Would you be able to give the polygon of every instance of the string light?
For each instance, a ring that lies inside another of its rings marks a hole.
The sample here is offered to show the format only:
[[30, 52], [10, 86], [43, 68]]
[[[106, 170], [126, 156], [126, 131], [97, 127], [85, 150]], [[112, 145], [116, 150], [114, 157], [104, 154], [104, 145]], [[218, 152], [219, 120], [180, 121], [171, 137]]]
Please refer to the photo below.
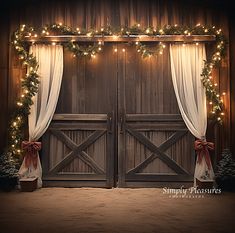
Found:
[[[212, 76], [211, 77], [212, 69], [220, 62], [223, 57], [226, 45], [220, 28], [218, 31], [215, 27], [204, 27], [198, 24], [194, 28], [182, 27], [176, 24], [172, 26], [168, 25], [161, 28], [159, 30], [155, 28], [149, 28], [141, 29], [139, 23], [133, 27], [127, 28], [122, 27], [120, 31], [116, 31], [109, 27], [105, 28], [103, 27], [99, 30], [84, 31], [79, 28], [74, 30], [69, 27], [64, 25], [60, 22], [59, 24], [53, 24], [43, 28], [38, 35], [32, 27], [27, 27], [23, 24], [15, 33], [12, 41], [17, 53], [22, 61], [28, 68], [28, 72], [22, 83], [22, 94], [20, 98], [17, 102], [17, 108], [15, 116], [11, 122], [10, 127], [10, 141], [9, 146], [13, 145], [12, 149], [9, 150], [15, 153], [21, 153], [20, 149], [20, 144], [22, 137], [23, 128], [22, 128], [26, 121], [26, 117], [29, 112], [30, 106], [32, 102], [30, 98], [37, 93], [39, 81], [37, 71], [38, 64], [35, 57], [30, 57], [27, 50], [27, 47], [24, 42], [24, 38], [27, 36], [37, 38], [40, 34], [40, 37], [51, 34], [56, 35], [61, 34], [90, 36], [101, 35], [112, 35], [114, 40], [119, 36], [124, 35], [129, 36], [133, 34], [139, 36], [146, 34], [155, 36], [164, 34], [169, 35], [205, 35], [206, 33], [216, 36], [216, 51], [214, 52], [210, 62], [206, 62], [202, 72], [202, 81], [207, 91], [207, 96], [209, 103], [211, 102], [212, 109], [211, 113], [215, 116], [218, 121], [222, 121], [224, 116], [223, 106], [222, 104], [225, 93], [224, 91], [220, 96], [216, 88], [220, 85], [217, 83], [213, 83]], [[74, 45], [73, 42], [68, 42], [63, 45], [73, 52], [73, 57], [78, 57], [85, 56], [89, 58], [95, 58], [97, 53], [102, 50], [99, 42], [93, 45], [90, 44], [86, 46]], [[137, 41], [135, 43], [137, 52], [143, 57], [149, 57], [163, 54], [163, 51], [166, 46], [162, 43], [153, 48]], [[113, 52], [118, 52], [116, 47]], [[125, 47], [121, 51], [126, 52]]]

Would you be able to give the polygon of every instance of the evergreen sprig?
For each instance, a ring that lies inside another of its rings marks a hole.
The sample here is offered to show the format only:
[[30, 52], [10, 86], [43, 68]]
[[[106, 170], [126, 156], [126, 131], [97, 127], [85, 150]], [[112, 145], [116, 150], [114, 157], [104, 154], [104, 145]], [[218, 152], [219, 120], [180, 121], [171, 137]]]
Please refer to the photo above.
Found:
[[[9, 123], [9, 135], [8, 146], [5, 151], [17, 159], [21, 153], [21, 143], [24, 136], [23, 133], [27, 123], [27, 118], [30, 112], [30, 108], [33, 103], [32, 98], [38, 91], [39, 82], [37, 70], [38, 70], [38, 62], [34, 56], [28, 52], [29, 44], [24, 38], [34, 38], [36, 44], [37, 38], [42, 38], [51, 35], [78, 35], [92, 37], [99, 35], [102, 41], [102, 36], [111, 35], [119, 36], [144, 35], [148, 36], [169, 35], [183, 35], [187, 36], [192, 35], [215, 35], [216, 39], [216, 49], [211, 58], [206, 61], [202, 72], [202, 82], [206, 89], [207, 99], [213, 104], [213, 116], [216, 116], [218, 121], [222, 123], [222, 114], [223, 104], [221, 100], [216, 87], [211, 81], [210, 77], [212, 69], [220, 64], [221, 60], [225, 55], [226, 47], [226, 40], [220, 29], [218, 30], [214, 27], [206, 27], [201, 25], [197, 25], [194, 27], [190, 27], [174, 25], [166, 25], [162, 27], [155, 28], [153, 27], [141, 28], [139, 24], [134, 25], [130, 27], [112, 28], [111, 26], [103, 27], [99, 29], [93, 29], [87, 30], [78, 28], [74, 29], [61, 23], [57, 24], [46, 25], [37, 32], [31, 27], [22, 24], [19, 29], [13, 34], [12, 43], [19, 58], [27, 69], [27, 73], [23, 78], [21, 85], [21, 95], [17, 102], [17, 106]], [[76, 56], [79, 57], [86, 57], [90, 58], [95, 56], [101, 49], [102, 43], [100, 42], [96, 44], [81, 45], [74, 41], [64, 42], [64, 46]], [[136, 47], [137, 51], [144, 57], [148, 57], [154, 55], [162, 54], [165, 44], [161, 43], [154, 47], [148, 46], [142, 42], [137, 42]]]

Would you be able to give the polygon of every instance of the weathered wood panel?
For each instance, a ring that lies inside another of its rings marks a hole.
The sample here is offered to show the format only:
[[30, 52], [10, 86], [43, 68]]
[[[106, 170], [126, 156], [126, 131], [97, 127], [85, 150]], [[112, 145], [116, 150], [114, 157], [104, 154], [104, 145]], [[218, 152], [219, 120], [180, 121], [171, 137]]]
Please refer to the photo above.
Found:
[[[76, 186], [83, 186], [85, 181], [88, 186], [113, 187], [113, 151], [111, 150], [113, 147], [113, 134], [108, 131], [108, 126], [104, 120], [95, 120], [94, 124], [102, 126], [98, 129], [91, 129], [90, 123], [82, 121], [78, 118], [76, 121], [75, 116], [72, 119], [73, 122], [77, 122], [77, 128], [72, 128], [69, 120], [64, 121], [58, 120], [53, 120], [54, 123], [52, 123], [43, 138], [43, 144], [47, 144], [43, 149], [43, 180], [45, 181], [45, 185], [53, 185], [55, 181], [60, 181], [60, 185], [65, 186], [71, 185], [75, 181], [77, 182]], [[63, 127], [54, 127], [58, 125]], [[88, 130], [84, 127], [88, 127]]]
[[89, 60], [84, 58], [80, 59], [74, 58], [70, 52], [65, 51], [64, 67], [64, 71], [60, 95], [57, 107], [56, 113], [71, 113], [73, 114], [78, 113], [82, 114], [97, 113], [102, 113], [106, 114], [113, 111], [116, 107], [116, 94], [112, 94], [116, 92], [116, 82], [117, 78], [116, 65], [116, 55], [113, 50], [113, 44], [109, 44], [104, 46], [103, 51], [99, 54], [96, 55], [96, 57]]

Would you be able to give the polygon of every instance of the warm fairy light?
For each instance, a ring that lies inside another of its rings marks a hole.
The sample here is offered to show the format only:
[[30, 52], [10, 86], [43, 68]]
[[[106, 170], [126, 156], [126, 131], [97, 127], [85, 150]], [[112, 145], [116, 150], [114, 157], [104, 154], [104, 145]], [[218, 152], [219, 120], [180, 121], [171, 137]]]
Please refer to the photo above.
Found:
[[164, 44], [161, 46], [164, 48], [167, 46]]
[[186, 30], [185, 29], [184, 34], [187, 34], [188, 32], [188, 30]]
[[226, 94], [226, 92], [223, 92], [222, 95], [225, 96]]
[[49, 32], [46, 32], [46, 35], [49, 35]]
[[92, 33], [90, 32], [86, 34], [88, 37], [91, 37]]
[[179, 25], [176, 24], [173, 26], [177, 27]]
[[74, 53], [73, 55], [74, 59], [76, 56]]
[[140, 24], [138, 22], [137, 27], [140, 27]]
[[47, 32], [44, 30], [41, 32], [44, 34]]
[[125, 52], [126, 51], [124, 47], [122, 50], [122, 52]]
[[207, 27], [204, 31], [206, 34], [208, 31]]
[[217, 84], [216, 82], [214, 85], [215, 87], [219, 85]]
[[114, 52], [117, 52], [119, 50], [116, 48], [115, 47]]
[[211, 100], [209, 103], [211, 106], [213, 104]]
[[60, 22], [59, 25], [62, 26], [62, 22]]
[[101, 28], [101, 32], [105, 31], [104, 30], [104, 28]]
[[56, 42], [52, 42], [52, 45], [55, 46], [56, 44]]
[[87, 54], [88, 56], [88, 52], [87, 52], [82, 53], [86, 56]]
[[221, 117], [218, 117], [217, 120], [220, 121], [221, 119]]
[[75, 29], [78, 31], [80, 31], [80, 29], [78, 28]]
[[161, 34], [163, 34], [163, 29], [160, 29], [159, 32]]
[[13, 122], [13, 126], [16, 126], [17, 124], [17, 122]]
[[223, 116], [225, 115], [224, 112], [219, 113]]
[[158, 53], [161, 55], [164, 53], [161, 51]]
[[181, 45], [184, 47], [187, 45], [183, 44]]
[[140, 43], [137, 41], [134, 43], [137, 45]]
[[196, 45], [197, 46], [200, 44], [197, 42]]
[[97, 43], [100, 45], [103, 43], [100, 41]]
[[146, 30], [147, 35], [150, 31], [149, 29], [146, 29]]
[[100, 46], [98, 49], [100, 52], [102, 50]]
[[39, 35], [35, 34], [34, 33], [34, 37], [37, 37]]

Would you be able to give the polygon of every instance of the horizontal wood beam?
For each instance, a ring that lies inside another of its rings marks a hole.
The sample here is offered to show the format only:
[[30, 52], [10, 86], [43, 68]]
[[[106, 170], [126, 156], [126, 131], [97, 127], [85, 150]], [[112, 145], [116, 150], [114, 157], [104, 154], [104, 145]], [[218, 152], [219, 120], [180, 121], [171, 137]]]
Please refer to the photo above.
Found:
[[59, 121], [57, 120], [64, 121], [72, 121], [70, 120], [79, 121], [107, 121], [107, 114], [54, 114], [53, 119], [53, 121]]
[[83, 42], [94, 42], [98, 41], [109, 42], [133, 42], [137, 41], [144, 42], [189, 42], [187, 43], [194, 42], [206, 42], [215, 41], [216, 38], [215, 35], [162, 35], [150, 36], [144, 35], [114, 36], [107, 36], [97, 35], [93, 36], [77, 35], [59, 35], [57, 36], [47, 36], [35, 38], [33, 37], [25, 37], [25, 41], [30, 42], [66, 42], [70, 41]]

